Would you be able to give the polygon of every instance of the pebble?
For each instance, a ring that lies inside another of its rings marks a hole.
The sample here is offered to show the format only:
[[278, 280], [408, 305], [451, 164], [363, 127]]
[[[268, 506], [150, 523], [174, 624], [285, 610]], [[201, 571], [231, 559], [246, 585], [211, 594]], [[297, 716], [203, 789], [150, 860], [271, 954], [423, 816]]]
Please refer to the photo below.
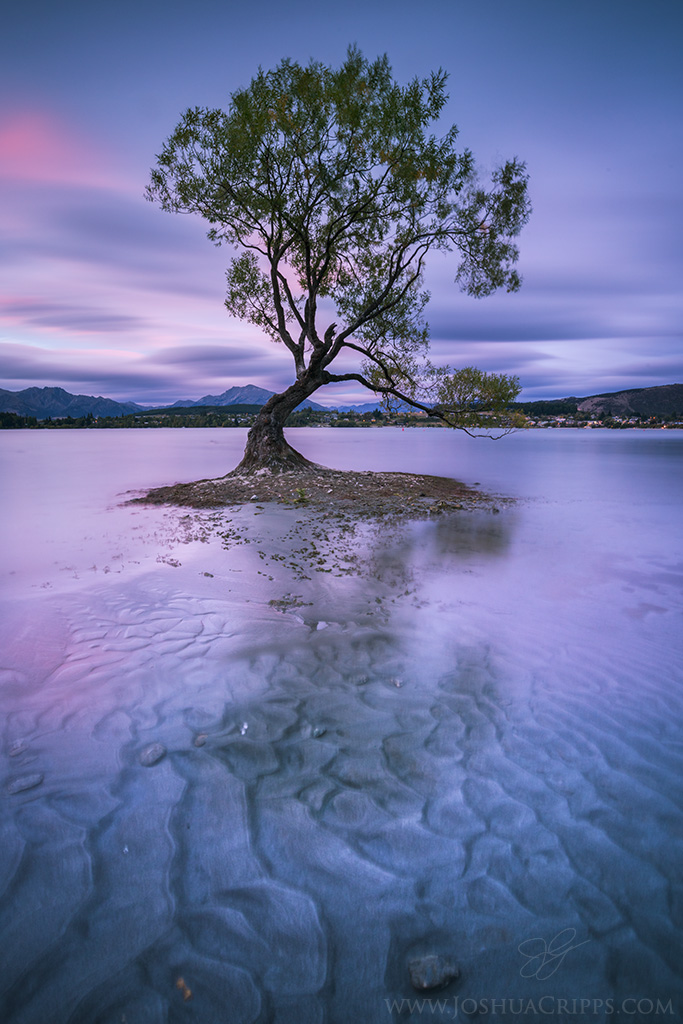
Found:
[[194, 743], [195, 747], [200, 747], [204, 746], [206, 742], [207, 736], [206, 734], [199, 734], [194, 738]]
[[145, 747], [139, 754], [139, 761], [142, 766], [149, 767], [156, 765], [166, 754], [167, 750], [163, 745], [158, 743], [152, 743]]
[[43, 782], [44, 778], [43, 774], [39, 773], [35, 773], [17, 777], [9, 781], [7, 785], [7, 792], [12, 795], [35, 788]]
[[460, 972], [451, 958], [432, 954], [411, 961], [408, 965], [412, 987], [420, 991], [445, 987], [452, 981], [460, 977]]

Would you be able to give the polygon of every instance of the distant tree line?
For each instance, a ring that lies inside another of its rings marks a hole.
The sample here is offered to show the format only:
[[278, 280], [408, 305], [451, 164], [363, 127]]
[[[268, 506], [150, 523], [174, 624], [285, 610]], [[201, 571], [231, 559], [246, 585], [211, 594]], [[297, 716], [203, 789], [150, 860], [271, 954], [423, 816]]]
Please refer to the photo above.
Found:
[[[257, 405], [232, 405], [228, 406], [183, 407], [151, 410], [116, 417], [102, 416], [95, 418], [92, 413], [79, 417], [47, 418], [43, 420], [10, 412], [0, 412], [0, 429], [95, 429], [239, 427], [251, 427], [261, 407]], [[305, 407], [296, 410], [289, 415], [286, 425], [290, 427], [322, 426], [343, 427], [397, 426], [440, 426], [440, 419], [408, 410], [389, 412], [377, 410], [364, 413]], [[575, 401], [538, 401], [527, 403], [514, 403], [510, 412], [523, 414], [535, 419], [566, 417], [571, 422], [550, 424], [560, 426], [599, 419], [604, 427], [624, 428], [630, 425], [621, 418], [613, 418], [608, 410], [601, 414], [579, 413]], [[629, 413], [629, 419], [638, 419], [640, 427], [683, 422], [683, 414], [670, 413], [658, 416], [648, 416]], [[499, 426], [500, 416], [490, 419], [491, 426]]]
[[521, 412], [529, 416], [543, 416], [556, 415], [561, 416], [576, 415], [578, 408], [578, 402], [569, 400], [549, 400], [545, 401], [538, 401], [515, 403], [513, 407], [516, 411]]
[[[43, 420], [11, 413], [0, 413], [0, 428], [75, 429], [118, 429], [172, 427], [250, 427], [261, 409], [259, 405], [236, 404], [227, 406], [182, 407], [150, 410], [119, 416], [102, 416], [95, 418], [92, 413], [79, 417], [47, 418]], [[292, 427], [324, 425], [337, 426], [402, 425], [414, 423], [439, 422], [423, 415], [418, 417], [411, 411], [388, 414], [378, 410], [364, 413], [305, 407], [291, 413], [286, 424]]]
[[35, 416], [25, 416], [10, 412], [0, 412], [0, 429], [10, 429], [35, 427], [40, 425]]

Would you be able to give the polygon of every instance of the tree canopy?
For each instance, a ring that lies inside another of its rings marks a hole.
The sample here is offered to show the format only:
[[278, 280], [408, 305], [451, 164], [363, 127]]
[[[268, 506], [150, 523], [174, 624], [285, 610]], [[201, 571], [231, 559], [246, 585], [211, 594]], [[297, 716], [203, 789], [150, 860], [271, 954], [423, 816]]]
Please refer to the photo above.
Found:
[[[217, 244], [228, 243], [239, 251], [228, 266], [226, 307], [231, 314], [254, 324], [291, 352], [297, 378], [267, 413], [273, 423], [320, 387], [333, 382], [356, 381], [388, 400], [401, 400], [420, 408], [434, 407], [449, 425], [467, 429], [477, 424], [481, 410], [502, 409], [520, 393], [517, 377], [433, 365], [428, 359], [428, 327], [424, 314], [429, 296], [423, 285], [426, 260], [432, 250], [457, 254], [455, 280], [466, 293], [479, 299], [501, 288], [516, 292], [521, 282], [515, 266], [519, 253], [514, 241], [530, 214], [525, 165], [515, 158], [495, 169], [486, 185], [480, 182], [470, 150], [457, 151], [455, 125], [439, 136], [430, 132], [447, 102], [445, 71], [402, 86], [395, 82], [386, 55], [370, 62], [353, 46], [339, 69], [312, 62], [305, 66], [287, 59], [268, 72], [260, 69], [247, 88], [233, 92], [228, 109], [188, 108], [158, 157], [146, 195], [167, 211], [199, 214], [211, 225], [207, 236]], [[362, 356], [361, 367], [333, 372], [330, 365], [345, 352]]]

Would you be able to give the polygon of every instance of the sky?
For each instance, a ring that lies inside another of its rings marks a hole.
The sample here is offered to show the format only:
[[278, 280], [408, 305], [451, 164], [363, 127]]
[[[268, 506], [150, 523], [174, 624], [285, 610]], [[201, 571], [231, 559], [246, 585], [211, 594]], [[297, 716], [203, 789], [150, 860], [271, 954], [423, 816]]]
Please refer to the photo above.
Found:
[[[187, 106], [227, 107], [232, 93], [284, 57], [338, 66], [353, 42], [370, 58], [386, 53], [400, 83], [442, 67], [449, 73], [449, 101], [441, 125], [458, 124], [462, 147], [471, 149], [484, 174], [514, 155], [528, 164], [533, 215], [519, 238], [522, 290], [478, 300], [463, 295], [454, 283], [455, 257], [434, 256], [427, 273], [433, 362], [519, 375], [524, 400], [532, 400], [683, 382], [683, 220], [683, 61], [683, 3], [679, 0], [352, 0], [334, 5], [216, 0], [21, 0], [5, 8], [0, 45], [0, 388], [52, 387], [152, 405], [197, 398], [248, 383], [279, 391], [294, 379], [290, 353], [224, 310], [225, 272], [232, 250], [211, 245], [202, 219], [165, 213], [143, 197], [155, 157]], [[320, 404], [368, 401], [371, 394], [347, 384], [316, 393]]]

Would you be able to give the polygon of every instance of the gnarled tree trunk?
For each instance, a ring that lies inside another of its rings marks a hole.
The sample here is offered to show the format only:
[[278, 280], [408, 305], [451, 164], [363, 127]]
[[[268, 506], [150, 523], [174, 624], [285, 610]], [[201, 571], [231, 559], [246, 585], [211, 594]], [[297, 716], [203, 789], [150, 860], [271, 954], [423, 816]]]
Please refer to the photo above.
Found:
[[289, 415], [303, 401], [326, 382], [306, 374], [299, 379], [285, 391], [270, 398], [262, 408], [249, 432], [244, 455], [240, 463], [233, 472], [237, 474], [247, 474], [262, 470], [267, 470], [274, 473], [311, 468], [316, 466], [290, 446], [284, 436], [284, 425]]

